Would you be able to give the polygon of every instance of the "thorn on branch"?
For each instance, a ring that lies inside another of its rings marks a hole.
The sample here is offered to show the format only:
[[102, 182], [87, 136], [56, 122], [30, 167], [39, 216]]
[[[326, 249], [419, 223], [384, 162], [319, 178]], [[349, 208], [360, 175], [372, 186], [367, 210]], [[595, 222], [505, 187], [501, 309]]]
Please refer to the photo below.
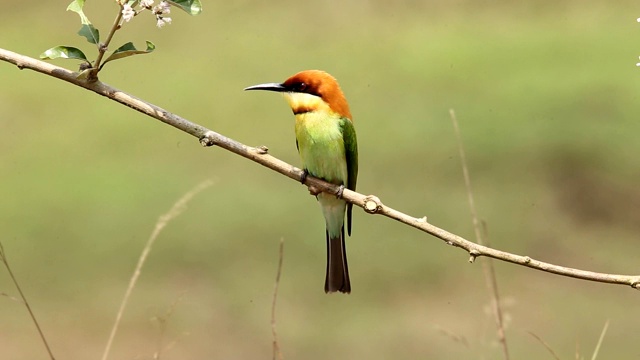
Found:
[[470, 263], [474, 263], [477, 257], [481, 255], [477, 250], [470, 250], [469, 252], [470, 258], [469, 256], [469, 261]]
[[256, 151], [260, 154], [263, 155], [268, 153], [268, 147], [263, 145], [261, 146], [256, 147]]
[[363, 206], [363, 208], [366, 212], [370, 214], [374, 214], [378, 212], [382, 209], [382, 204], [379, 198], [373, 195], [368, 195], [365, 199]]
[[416, 218], [416, 221], [420, 223], [427, 223], [427, 216], [425, 216], [421, 218]]

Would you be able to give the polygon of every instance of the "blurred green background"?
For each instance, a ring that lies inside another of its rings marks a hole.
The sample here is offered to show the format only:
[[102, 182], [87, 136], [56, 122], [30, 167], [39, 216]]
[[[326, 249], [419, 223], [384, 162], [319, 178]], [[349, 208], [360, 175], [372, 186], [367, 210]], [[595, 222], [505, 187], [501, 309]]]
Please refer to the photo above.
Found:
[[[244, 143], [268, 146], [271, 154], [298, 166], [291, 111], [279, 96], [269, 93], [243, 93], [244, 86], [281, 80], [300, 70], [318, 68], [336, 75], [351, 104], [359, 139], [360, 159], [359, 191], [378, 196], [388, 205], [470, 239], [474, 239], [455, 137], [447, 110], [456, 109], [466, 150], [479, 214], [487, 223], [493, 247], [567, 266], [612, 273], [637, 274], [640, 215], [639, 117], [640, 70], [634, 66], [640, 53], [640, 4], [636, 1], [356, 1], [345, 4], [332, 1], [298, 2], [204, 1], [204, 13], [194, 18], [174, 9], [173, 24], [158, 31], [148, 13], [127, 24], [116, 35], [113, 48], [131, 40], [141, 47], [148, 38], [158, 46], [154, 53], [107, 64], [100, 80]], [[135, 263], [156, 221], [184, 193], [207, 178], [216, 183], [192, 201], [187, 211], [165, 228], [152, 251], [124, 317], [110, 359], [150, 359], [158, 348], [163, 359], [254, 359], [271, 357], [270, 307], [281, 237], [285, 239], [285, 255], [277, 311], [278, 331], [284, 359], [501, 359], [481, 264], [469, 265], [466, 253], [398, 223], [354, 210], [354, 233], [347, 243], [353, 292], [350, 296], [324, 295], [325, 243], [321, 211], [303, 186], [221, 149], [204, 149], [193, 138], [116, 103], [52, 78], [0, 63], [0, 241], [58, 359], [99, 358]], [[629, 288], [574, 280], [498, 262], [496, 270], [505, 311], [508, 340], [513, 359], [550, 359], [551, 355], [529, 332], [541, 337], [562, 358], [590, 357], [605, 322], [611, 320], [598, 359], [637, 359], [639, 293]], [[64, 11], [69, 1], [21, 2], [1, 0], [0, 47], [34, 57], [50, 47], [61, 44], [77, 46], [95, 58], [95, 50], [77, 34], [78, 15]], [[0, 296], [0, 358], [16, 360], [46, 359], [46, 354], [23, 305]], [[90, 1], [84, 11], [105, 36], [117, 10], [113, 1]], [[0, 273], [0, 293], [18, 295], [4, 269]], [[77, 61], [54, 61], [75, 70]], [[157, 318], [164, 318], [174, 303], [163, 330]]]

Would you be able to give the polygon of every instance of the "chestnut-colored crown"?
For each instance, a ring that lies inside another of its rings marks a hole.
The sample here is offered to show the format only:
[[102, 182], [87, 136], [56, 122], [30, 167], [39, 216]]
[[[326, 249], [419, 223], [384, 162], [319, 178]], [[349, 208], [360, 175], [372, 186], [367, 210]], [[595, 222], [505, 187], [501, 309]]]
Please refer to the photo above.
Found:
[[306, 93], [320, 97], [323, 101], [327, 103], [331, 110], [348, 119], [352, 119], [348, 104], [342, 91], [336, 79], [331, 75], [323, 71], [317, 70], [306, 70], [298, 73], [287, 79], [282, 85], [288, 90], [293, 92]]

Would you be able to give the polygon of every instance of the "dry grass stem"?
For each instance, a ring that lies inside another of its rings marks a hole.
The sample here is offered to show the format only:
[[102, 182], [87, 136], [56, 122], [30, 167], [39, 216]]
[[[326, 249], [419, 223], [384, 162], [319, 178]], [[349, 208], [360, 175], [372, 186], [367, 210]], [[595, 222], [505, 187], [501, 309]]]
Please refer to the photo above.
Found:
[[[498, 337], [504, 356], [506, 360], [510, 359], [504, 325], [503, 317], [497, 281], [492, 259], [488, 257], [487, 261], [482, 262], [483, 273], [485, 278], [486, 285], [491, 295], [492, 310], [495, 319]], [[450, 115], [453, 125], [457, 141], [458, 147], [468, 199], [477, 244], [489, 246], [488, 241], [488, 236], [483, 238], [483, 233], [475, 205], [465, 153], [456, 116], [454, 110], [450, 108]], [[483, 222], [484, 235], [487, 234], [486, 226]]]
[[436, 328], [440, 333], [454, 342], [460, 344], [462, 344], [465, 348], [470, 349], [470, 346], [465, 336], [464, 335], [460, 335], [442, 327], [438, 326], [436, 326]]
[[4, 265], [7, 270], [12, 281], [19, 293], [20, 299], [13, 298], [7, 295], [8, 297], [24, 304], [27, 309], [30, 316], [33, 322], [36, 327], [40, 337], [42, 341], [51, 360], [55, 360], [54, 356], [43, 332], [33, 312], [31, 307], [24, 294], [17, 280], [12, 271], [5, 253], [4, 248], [0, 241], [0, 260]]
[[609, 324], [609, 320], [607, 320], [604, 325], [603, 329], [600, 335], [599, 340], [597, 344], [593, 354], [591, 360], [596, 360], [598, 354], [602, 343], [608, 328]]
[[271, 315], [271, 325], [273, 340], [273, 360], [276, 360], [276, 356], [280, 360], [284, 359], [283, 358], [280, 348], [277, 336], [276, 325], [276, 305], [279, 286], [283, 262], [283, 257], [284, 239], [280, 239], [279, 248], [279, 258], [273, 296], [272, 300]]
[[142, 268], [151, 250], [152, 246], [160, 233], [169, 222], [184, 212], [186, 208], [187, 203], [197, 194], [213, 184], [212, 180], [208, 180], [201, 183], [181, 197], [166, 214], [160, 216], [151, 235], [148, 240], [139, 258], [135, 269], [131, 277], [126, 291], [117, 314], [116, 318], [105, 348], [103, 355], [101, 359], [107, 360], [113, 341], [129, 299], [134, 288], [141, 273]]
[[560, 360], [560, 358], [558, 356], [548, 344], [534, 333], [529, 331], [528, 333], [542, 344], [556, 360]]

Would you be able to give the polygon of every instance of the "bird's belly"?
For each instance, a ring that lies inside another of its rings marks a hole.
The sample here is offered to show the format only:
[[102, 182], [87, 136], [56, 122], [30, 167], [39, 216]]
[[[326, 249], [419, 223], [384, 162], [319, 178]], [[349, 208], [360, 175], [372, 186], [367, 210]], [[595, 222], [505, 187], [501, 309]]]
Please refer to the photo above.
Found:
[[346, 184], [347, 175], [346, 166], [346, 160], [343, 152], [333, 149], [331, 146], [315, 145], [308, 151], [301, 151], [301, 156], [304, 168], [312, 175], [316, 177], [321, 178], [329, 182], [342, 185]]

